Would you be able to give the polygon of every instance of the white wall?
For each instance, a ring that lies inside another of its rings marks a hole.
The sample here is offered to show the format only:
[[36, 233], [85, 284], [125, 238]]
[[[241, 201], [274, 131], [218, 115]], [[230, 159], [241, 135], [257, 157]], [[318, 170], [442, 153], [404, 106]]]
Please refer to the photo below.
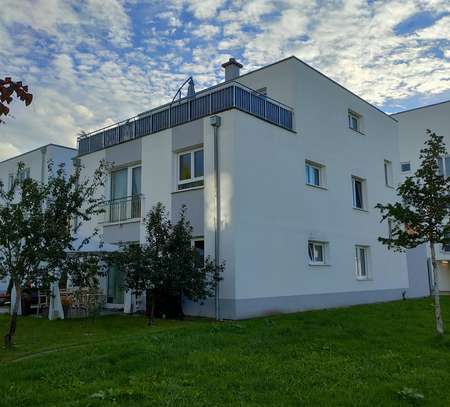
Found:
[[[379, 224], [380, 214], [374, 207], [377, 202], [396, 201], [395, 190], [384, 185], [384, 159], [394, 162], [394, 185], [399, 181], [398, 165], [399, 157], [397, 125], [394, 120], [296, 60], [290, 59], [284, 62], [240, 78], [241, 82], [255, 89], [267, 86], [269, 96], [294, 107], [297, 134], [293, 134], [242, 113], [238, 113], [234, 151], [236, 164], [235, 193], [236, 256], [237, 298], [244, 298], [355, 291], [408, 288], [406, 256], [389, 251], [377, 241], [377, 236], [387, 236], [387, 224]], [[325, 240], [329, 242], [330, 266], [309, 266], [307, 258], [307, 239]], [[304, 164], [306, 159], [325, 165], [327, 174], [327, 190], [305, 186]], [[370, 245], [372, 280], [358, 281], [355, 276], [355, 244]], [[368, 190], [368, 212], [362, 212], [352, 208], [351, 175], [366, 178]], [[348, 128], [348, 109], [354, 110], [363, 116], [365, 135], [359, 134]]]
[[[450, 156], [450, 101], [443, 103], [429, 106], [400, 113], [393, 115], [399, 124], [400, 156], [400, 162], [411, 162], [411, 171], [407, 173], [402, 174], [402, 179], [406, 176], [411, 175], [417, 170], [420, 164], [419, 154], [427, 138], [426, 131], [428, 129], [444, 137], [444, 141]], [[440, 246], [436, 252], [437, 259], [450, 260], [450, 253], [443, 252]]]

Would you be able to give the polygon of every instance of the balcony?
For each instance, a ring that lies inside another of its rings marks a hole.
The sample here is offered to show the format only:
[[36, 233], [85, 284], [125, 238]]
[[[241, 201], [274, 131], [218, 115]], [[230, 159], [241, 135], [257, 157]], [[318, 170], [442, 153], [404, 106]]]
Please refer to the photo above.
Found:
[[82, 136], [78, 140], [78, 155], [88, 154], [102, 149], [151, 134], [233, 108], [240, 110], [285, 129], [293, 131], [293, 109], [236, 82], [228, 82], [197, 93], [193, 98], [185, 98], [141, 114], [137, 116]]
[[141, 195], [132, 196], [108, 201], [104, 204], [103, 220], [99, 223], [106, 224], [119, 223], [133, 221], [139, 221], [144, 217], [143, 212], [143, 207], [144, 197]]

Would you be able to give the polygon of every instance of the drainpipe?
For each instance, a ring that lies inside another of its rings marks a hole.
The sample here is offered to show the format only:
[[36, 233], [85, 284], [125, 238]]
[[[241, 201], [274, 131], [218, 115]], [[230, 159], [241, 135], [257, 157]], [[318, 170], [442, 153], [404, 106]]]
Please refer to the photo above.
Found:
[[41, 164], [41, 182], [44, 183], [45, 179], [46, 161], [47, 146], [41, 148], [41, 153], [42, 157]]
[[[217, 268], [220, 263], [220, 235], [221, 219], [220, 196], [220, 184], [219, 161], [219, 148], [218, 144], [219, 138], [219, 128], [221, 124], [221, 116], [212, 116], [210, 119], [210, 123], [214, 131], [214, 163], [215, 185], [216, 214], [215, 237], [215, 264]], [[221, 320], [220, 309], [220, 298], [219, 300], [220, 291], [219, 282], [217, 282], [215, 290], [215, 316], [217, 321]]]

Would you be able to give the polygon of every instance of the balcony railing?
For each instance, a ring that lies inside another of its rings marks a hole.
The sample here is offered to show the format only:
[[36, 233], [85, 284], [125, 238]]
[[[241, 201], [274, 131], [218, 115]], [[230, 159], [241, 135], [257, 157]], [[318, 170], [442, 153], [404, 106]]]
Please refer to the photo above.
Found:
[[112, 200], [105, 202], [103, 208], [104, 210], [103, 215], [104, 217], [102, 223], [118, 223], [133, 220], [138, 220], [143, 218], [143, 201], [144, 199], [142, 195], [133, 196]]
[[116, 124], [98, 130], [78, 138], [78, 154], [82, 155], [94, 152], [113, 145], [154, 133], [201, 118], [233, 108], [246, 112], [285, 129], [293, 130], [293, 110], [285, 105], [236, 82], [228, 82], [197, 93], [195, 97], [182, 99], [144, 113]]

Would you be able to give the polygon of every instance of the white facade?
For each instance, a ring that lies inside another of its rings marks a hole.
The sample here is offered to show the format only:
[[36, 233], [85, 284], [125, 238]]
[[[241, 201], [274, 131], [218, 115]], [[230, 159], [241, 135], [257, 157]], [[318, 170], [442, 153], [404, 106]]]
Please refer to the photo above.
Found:
[[[55, 171], [60, 164], [64, 164], [66, 173], [71, 174], [73, 167], [72, 159], [77, 155], [77, 150], [72, 148], [53, 144], [49, 144], [36, 149], [0, 162], [0, 180], [4, 188], [8, 188], [11, 184], [12, 180], [17, 175], [18, 163], [24, 163], [23, 176], [31, 178], [41, 182], [47, 182], [48, 178], [48, 163], [53, 162]], [[0, 292], [6, 291], [7, 285], [7, 281], [0, 281]]]
[[[450, 101], [445, 102], [410, 110], [392, 115], [398, 122], [399, 127], [400, 157], [401, 169], [403, 167], [402, 178], [413, 174], [418, 168], [420, 164], [419, 155], [427, 138], [426, 130], [428, 129], [435, 133], [444, 137], [444, 141], [448, 149], [450, 149]], [[436, 249], [436, 256], [441, 274], [440, 273], [441, 291], [450, 292], [450, 251], [447, 251], [441, 246]], [[429, 276], [427, 261], [430, 257], [429, 247], [425, 247], [420, 250], [420, 256], [417, 251], [407, 253], [409, 259], [414, 259], [414, 261], [409, 261], [410, 265], [409, 270], [416, 266], [412, 272], [419, 276], [428, 280]], [[444, 171], [448, 177], [450, 174], [450, 156], [448, 157], [443, 157]]]
[[[373, 207], [378, 203], [396, 201], [395, 185], [400, 181], [398, 127], [395, 120], [294, 57], [287, 59], [237, 78], [238, 82], [253, 89], [267, 88], [267, 96], [292, 107], [294, 112], [294, 127], [291, 131], [237, 109], [220, 112], [219, 146], [220, 202], [220, 258], [226, 261], [226, 270], [220, 292], [221, 313], [224, 318], [242, 318], [276, 312], [286, 312], [398, 299], [417, 295], [410, 291], [405, 255], [392, 252], [378, 242], [377, 237], [388, 235], [388, 226], [380, 223], [380, 213]], [[213, 256], [216, 218], [213, 130], [208, 116], [200, 119], [80, 156], [88, 177], [102, 158], [114, 164], [114, 170], [141, 166], [142, 216], [158, 202], [162, 202], [175, 218], [180, 205], [186, 203], [196, 238], [204, 239], [205, 253]], [[85, 226], [83, 234], [87, 235], [96, 227], [100, 227], [105, 241], [109, 243], [143, 241], [145, 237], [143, 221], [141, 217], [120, 221], [111, 218]], [[177, 181], [179, 156], [196, 149], [203, 149], [204, 163], [203, 185], [180, 191]], [[191, 314], [214, 316], [213, 299], [201, 306], [186, 301], [185, 311]], [[105, 191], [99, 191], [108, 199], [112, 196], [110, 180]], [[310, 165], [311, 176], [306, 184], [306, 164]], [[128, 182], [133, 182], [129, 171]], [[385, 174], [386, 164], [390, 174]]]

